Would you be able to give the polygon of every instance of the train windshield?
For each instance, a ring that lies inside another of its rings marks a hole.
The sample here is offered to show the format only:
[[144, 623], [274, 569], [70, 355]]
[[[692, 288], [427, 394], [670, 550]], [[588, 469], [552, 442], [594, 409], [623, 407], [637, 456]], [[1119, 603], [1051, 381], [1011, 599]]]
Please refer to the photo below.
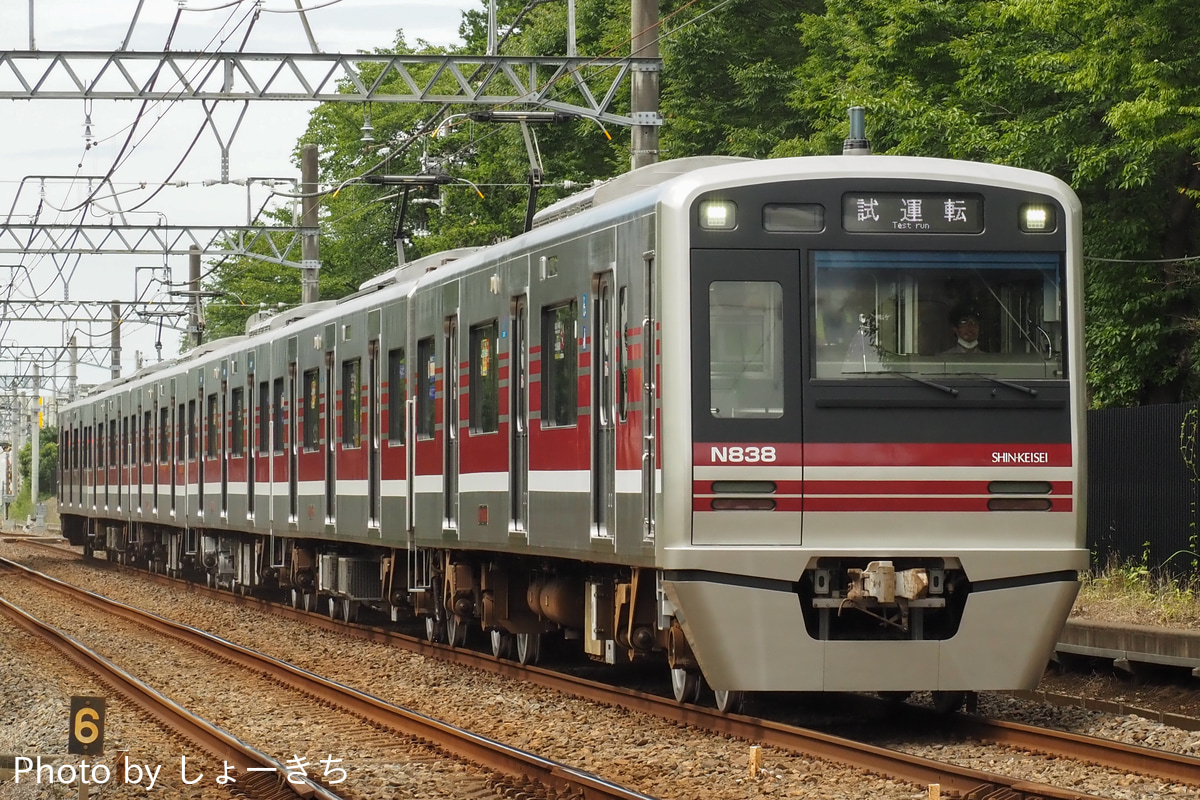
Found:
[[901, 374], [934, 377], [981, 375], [1005, 379], [1061, 379], [1065, 375], [1063, 359], [1065, 315], [1061, 256], [1054, 253], [972, 252], [820, 251], [813, 253], [815, 309], [811, 316], [815, 346], [814, 378], [850, 380]]

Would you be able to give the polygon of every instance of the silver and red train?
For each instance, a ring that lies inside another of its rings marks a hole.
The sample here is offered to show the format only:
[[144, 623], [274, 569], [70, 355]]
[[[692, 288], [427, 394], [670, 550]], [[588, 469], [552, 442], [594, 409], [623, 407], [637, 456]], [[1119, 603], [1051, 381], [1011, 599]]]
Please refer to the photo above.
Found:
[[677, 698], [694, 699], [707, 681], [723, 709], [734, 709], [747, 691], [930, 690], [951, 706], [967, 691], [1034, 686], [1069, 611], [1085, 566], [1084, 399], [1079, 201], [1061, 181], [1030, 171], [947, 160], [863, 155], [772, 160], [684, 159], [639, 170], [541, 211], [533, 231], [494, 246], [429, 256], [371, 280], [350, 298], [298, 308], [173, 360], [96, 388], [62, 412], [60, 509], [67, 538], [112, 558], [246, 592], [280, 592], [294, 603], [352, 621], [363, 610], [425, 618], [427, 635], [461, 644], [470, 629], [488, 632], [495, 653], [534, 662], [544, 636], [563, 635], [599, 661], [658, 656], [669, 664]]

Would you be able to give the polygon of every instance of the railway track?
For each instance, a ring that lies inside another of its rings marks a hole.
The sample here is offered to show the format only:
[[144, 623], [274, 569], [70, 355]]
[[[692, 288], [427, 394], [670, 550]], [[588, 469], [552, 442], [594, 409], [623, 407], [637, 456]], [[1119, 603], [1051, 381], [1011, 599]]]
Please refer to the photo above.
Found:
[[[222, 600], [270, 609], [273, 613], [304, 619], [308, 623], [405, 648], [578, 696], [643, 712], [686, 725], [734, 736], [745, 740], [860, 767], [916, 784], [939, 784], [947, 795], [954, 793], [964, 797], [1079, 798], [1089, 796], [1076, 791], [1001, 777], [983, 771], [961, 768], [831, 736], [747, 717], [724, 716], [696, 706], [677, 706], [673, 701], [640, 692], [619, 689], [536, 668], [524, 668], [471, 651], [450, 649], [407, 636], [371, 628], [336, 624], [325, 617], [221, 592]], [[1200, 785], [1200, 760], [1154, 750], [1009, 723], [991, 721], [965, 715], [950, 721], [938, 719], [939, 727], [955, 726], [957, 734], [1021, 749], [1084, 761], [1126, 772], [1150, 775], [1173, 783]], [[915, 726], [929, 725], [916, 708], [912, 710]], [[196, 592], [208, 592], [199, 586]]]
[[[375, 697], [331, 681], [185, 625], [179, 624], [79, 589], [3, 558], [0, 567], [44, 588], [48, 588], [111, 617], [120, 619], [207, 655], [191, 674], [199, 680], [211, 679], [230, 665], [304, 697], [302, 704], [273, 694], [254, 693], [256, 713], [264, 713], [278, 702], [285, 716], [306, 715], [313, 730], [335, 730], [342, 747], [379, 754], [382, 760], [396, 763], [423, 757], [418, 751], [432, 747], [470, 765], [479, 774], [470, 794], [539, 797], [576, 797], [591, 800], [647, 800], [646, 796], [588, 774], [471, 733], [432, 718], [387, 704]], [[72, 637], [0, 599], [5, 613], [28, 630], [48, 640], [84, 668], [97, 673], [116, 690], [133, 698], [143, 709], [210, 754], [234, 765], [237, 784], [252, 792], [263, 786], [257, 797], [315, 797], [324, 800], [338, 800], [342, 796], [307, 778], [299, 789], [277, 779], [269, 786], [249, 783], [260, 769], [277, 777], [295, 775], [290, 764], [270, 758], [229, 733], [196, 717]], [[346, 714], [356, 717], [362, 724], [347, 726]]]

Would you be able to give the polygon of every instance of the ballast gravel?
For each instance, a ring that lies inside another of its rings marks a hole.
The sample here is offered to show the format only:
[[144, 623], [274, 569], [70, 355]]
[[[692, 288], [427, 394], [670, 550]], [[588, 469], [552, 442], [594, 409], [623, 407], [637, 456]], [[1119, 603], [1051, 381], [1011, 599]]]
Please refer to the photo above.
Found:
[[[763, 747], [763, 769], [752, 778], [748, 771], [751, 743], [680, 727], [661, 720], [567, 696], [382, 645], [365, 642], [178, 589], [149, 584], [134, 576], [96, 570], [69, 557], [62, 559], [0, 540], [0, 554], [95, 592], [204, 629], [383, 698], [481, 734], [591, 772], [654, 797], [716, 799], [782, 797], [847, 800], [927, 797], [927, 787], [900, 783], [827, 762]], [[1030, 755], [982, 743], [929, 741], [888, 742], [887, 746], [941, 760], [1121, 800], [1196, 796], [1197, 788], [1174, 786], [1140, 776], [1115, 774], [1091, 766]], [[1123, 717], [1027, 702], [1002, 695], [981, 695], [981, 714], [1190, 754], [1200, 751], [1200, 735], [1135, 717]], [[34, 724], [33, 703], [0, 711], [26, 720], [20, 746], [63, 746], [65, 715]], [[419, 787], [394, 786], [395, 797], [420, 797]], [[38, 691], [62, 696], [71, 692], [46, 680]], [[0, 752], [19, 743], [8, 744], [8, 724], [0, 728]], [[0, 786], [0, 798], [56, 796], [7, 794], [14, 786]]]

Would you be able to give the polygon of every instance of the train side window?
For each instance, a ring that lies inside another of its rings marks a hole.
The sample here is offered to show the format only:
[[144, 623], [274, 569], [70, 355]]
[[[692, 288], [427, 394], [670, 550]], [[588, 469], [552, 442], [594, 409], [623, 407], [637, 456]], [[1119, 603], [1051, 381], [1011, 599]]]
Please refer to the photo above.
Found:
[[170, 433], [169, 429], [170, 411], [169, 407], [160, 407], [159, 430], [159, 463], [163, 465], [168, 464], [170, 459]]
[[207, 409], [205, 439], [206, 444], [205, 451], [207, 458], [212, 459], [218, 456], [219, 425], [218, 420], [218, 400], [216, 392], [207, 396]]
[[274, 453], [283, 453], [285, 448], [284, 413], [284, 378], [276, 378], [273, 383], [272, 390], [272, 420], [273, 430], [272, 445]]
[[244, 453], [244, 416], [245, 412], [244, 391], [242, 387], [232, 389], [231, 400], [232, 409], [231, 416], [231, 430], [232, 442], [231, 452], [233, 457], [242, 457]]
[[[314, 368], [304, 372], [303, 381], [304, 388], [303, 395], [303, 447], [305, 451], [317, 450], [319, 443], [319, 370]], [[331, 407], [326, 413], [331, 413]]]
[[143, 413], [143, 448], [142, 459], [144, 464], [148, 464], [152, 463], [153, 455], [153, 413], [150, 409]]
[[115, 418], [109, 422], [108, 445], [108, 466], [118, 466], [118, 443], [119, 445], [118, 436], [117, 420]]
[[198, 428], [199, 422], [197, 404], [197, 400], [188, 400], [188, 407], [187, 448], [187, 456], [188, 460], [193, 460], [196, 458], [198, 446]]
[[122, 418], [122, 438], [121, 453], [122, 465], [127, 465], [131, 463], [131, 453], [130, 418], [126, 416]]
[[177, 410], [176, 429], [176, 459], [179, 463], [185, 460], [186, 418], [186, 404], [180, 403]]
[[542, 422], [545, 427], [570, 426], [576, 424], [578, 409], [578, 370], [576, 325], [577, 315], [576, 304], [574, 300], [567, 303], [542, 308], [541, 361]]
[[342, 433], [341, 440], [343, 447], [356, 448], [361, 446], [361, 359], [357, 359], [342, 361], [342, 404], [341, 425]]
[[257, 413], [255, 418], [257, 427], [259, 453], [266, 455], [269, 451], [269, 423], [268, 419], [269, 409], [269, 384], [266, 380], [259, 383], [257, 397]]
[[493, 320], [485, 324], [473, 326], [470, 331], [469, 394], [469, 421], [471, 434], [491, 433], [498, 431], [499, 412], [498, 407], [498, 381], [497, 348], [498, 322]]
[[404, 444], [405, 434], [405, 416], [406, 376], [405, 353], [403, 348], [390, 350], [388, 354], [388, 399], [387, 403], [388, 417], [388, 424], [387, 435], [389, 442], [398, 445]]
[[432, 439], [435, 431], [436, 389], [435, 375], [436, 371], [434, 340], [432, 337], [418, 341], [417, 412], [417, 438]]
[[784, 400], [783, 292], [781, 284], [771, 281], [713, 281], [709, 287], [710, 387], [710, 410], [715, 418], [778, 418], [783, 416]]

